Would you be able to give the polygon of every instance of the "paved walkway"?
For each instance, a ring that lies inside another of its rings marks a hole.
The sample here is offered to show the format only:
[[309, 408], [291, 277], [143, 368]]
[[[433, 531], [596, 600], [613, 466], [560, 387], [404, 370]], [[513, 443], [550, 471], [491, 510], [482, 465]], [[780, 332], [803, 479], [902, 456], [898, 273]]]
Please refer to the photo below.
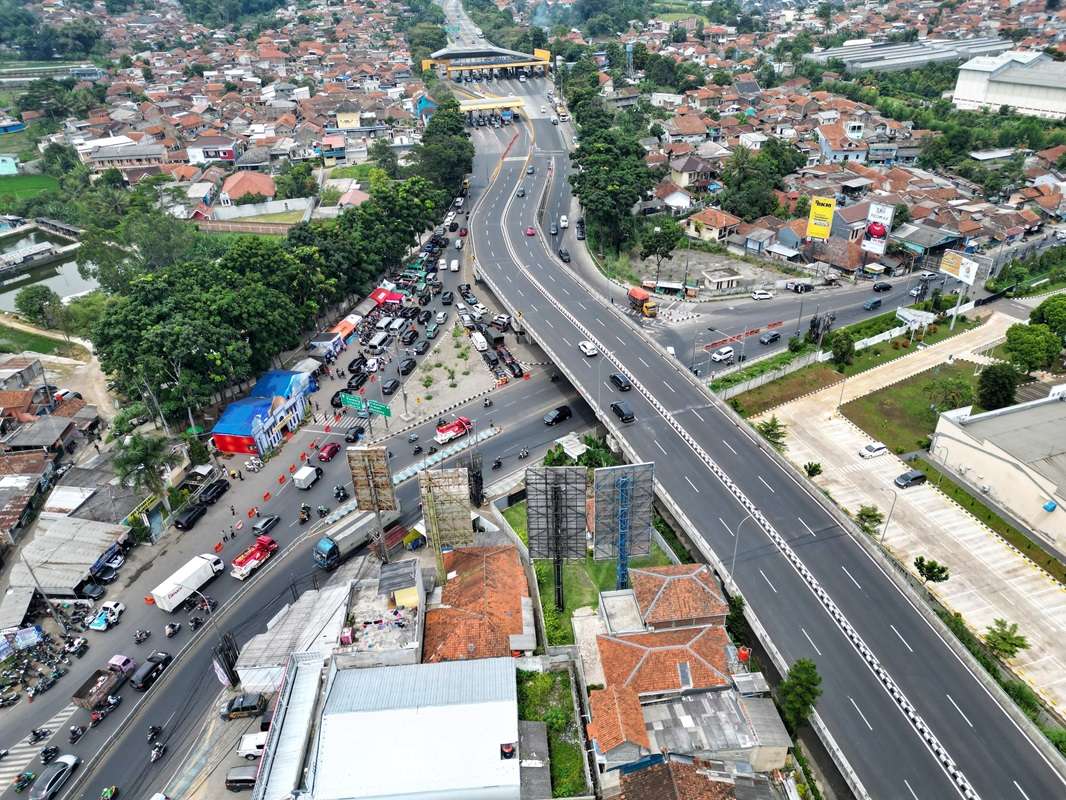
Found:
[[[864, 461], [857, 452], [872, 439], [840, 414], [833, 412], [841, 392], [838, 384], [776, 408], [773, 412], [788, 428], [786, 457], [798, 466], [810, 461], [822, 463], [824, 473], [814, 481], [828, 492], [836, 503], [854, 514], [861, 505], [874, 505], [887, 515], [896, 497], [895, 505], [884, 542], [893, 555], [910, 568], [916, 556], [923, 555], [949, 565], [951, 579], [930, 589], [944, 605], [960, 613], [972, 630], [982, 635], [997, 617], [1016, 623], [1031, 644], [1011, 664], [1050, 704], [1066, 714], [1066, 589], [930, 484], [898, 491], [891, 481], [908, 467], [894, 454]], [[965, 360], [999, 336], [1014, 320], [995, 313], [983, 326], [849, 379], [843, 390], [845, 402], [929, 369], [952, 355]]]

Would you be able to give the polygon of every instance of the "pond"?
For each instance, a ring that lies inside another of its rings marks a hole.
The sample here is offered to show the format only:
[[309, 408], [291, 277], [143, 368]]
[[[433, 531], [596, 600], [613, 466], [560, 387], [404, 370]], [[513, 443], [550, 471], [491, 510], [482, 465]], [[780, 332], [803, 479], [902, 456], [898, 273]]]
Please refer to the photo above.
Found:
[[[0, 283], [0, 310], [13, 312], [16, 294], [22, 289], [32, 285], [42, 284], [53, 290], [63, 299], [72, 298], [97, 288], [96, 280], [86, 280], [79, 273], [76, 252], [70, 260], [51, 263], [28, 270]], [[33, 231], [25, 235], [0, 241], [0, 253], [5, 253], [37, 243], [46, 242], [64, 246], [70, 241], [39, 231]]]

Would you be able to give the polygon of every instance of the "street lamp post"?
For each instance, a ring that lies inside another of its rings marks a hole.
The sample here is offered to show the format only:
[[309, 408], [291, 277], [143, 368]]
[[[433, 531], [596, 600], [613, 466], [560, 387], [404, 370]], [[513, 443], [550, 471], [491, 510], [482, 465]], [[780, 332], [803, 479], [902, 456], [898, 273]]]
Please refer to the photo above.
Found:
[[898, 492], [894, 489], [886, 487], [881, 487], [883, 491], [888, 491], [893, 493], [893, 499], [890, 510], [883, 529], [880, 543], [883, 547], [887, 532], [892, 516], [896, 502], [898, 499]]
[[734, 533], [734, 548], [730, 568], [730, 579], [736, 587], [737, 583], [735, 577], [735, 565], [737, 554], [740, 535], [740, 531], [744, 523], [750, 520], [755, 520], [750, 511], [737, 527]]

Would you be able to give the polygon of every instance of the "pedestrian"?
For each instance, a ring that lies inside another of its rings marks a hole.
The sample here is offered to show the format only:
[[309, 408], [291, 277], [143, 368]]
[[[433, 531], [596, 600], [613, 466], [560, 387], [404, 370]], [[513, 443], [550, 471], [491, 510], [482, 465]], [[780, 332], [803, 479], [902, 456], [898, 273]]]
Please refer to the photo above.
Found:
[[99, 455], [100, 451], [101, 453], [99, 445], [94, 440], [93, 445], [94, 448]]
[[255, 510], [255, 514], [256, 518], [260, 518], [261, 516], [260, 511], [258, 507], [256, 507]]
[[238, 469], [237, 474], [238, 479], [242, 481], [244, 480], [243, 476], [242, 471]]
[[234, 528], [231, 524], [229, 527], [229, 533], [230, 537], [234, 537], [235, 535]]
[[229, 470], [229, 475], [231, 479], [236, 479], [236, 471], [232, 469]]
[[236, 514], [235, 507], [232, 505], [230, 506], [231, 516], [236, 516]]

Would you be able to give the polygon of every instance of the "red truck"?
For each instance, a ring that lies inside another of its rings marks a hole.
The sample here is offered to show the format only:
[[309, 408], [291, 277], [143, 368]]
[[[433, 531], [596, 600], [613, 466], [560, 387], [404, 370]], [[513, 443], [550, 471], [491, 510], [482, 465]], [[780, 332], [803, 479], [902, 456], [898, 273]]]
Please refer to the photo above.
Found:
[[453, 421], [437, 427], [434, 439], [439, 444], [443, 444], [463, 436], [470, 432], [473, 428], [473, 424], [469, 418], [459, 416]]
[[234, 559], [232, 565], [231, 575], [239, 580], [244, 580], [262, 565], [279, 547], [278, 543], [271, 537], [267, 535], [259, 535], [253, 544]]

